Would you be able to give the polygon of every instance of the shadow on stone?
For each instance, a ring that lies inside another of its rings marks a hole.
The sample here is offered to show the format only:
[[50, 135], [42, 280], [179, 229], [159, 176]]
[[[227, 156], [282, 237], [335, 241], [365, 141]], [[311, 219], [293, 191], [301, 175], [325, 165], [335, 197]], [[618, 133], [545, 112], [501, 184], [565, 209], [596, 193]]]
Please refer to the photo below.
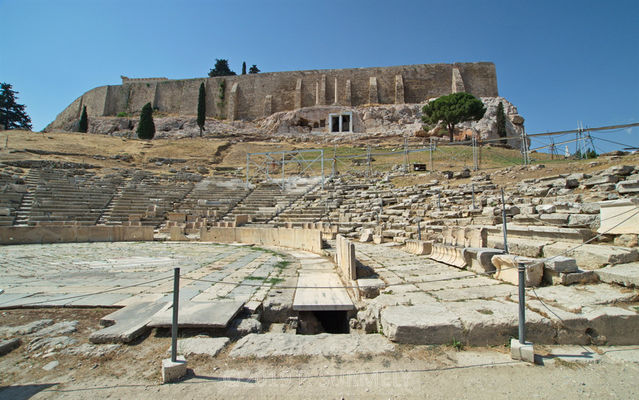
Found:
[[4, 387], [0, 388], [0, 398], [3, 398], [17, 400], [26, 400], [31, 398], [40, 392], [53, 386], [57, 385], [57, 383], [48, 383], [46, 384], [20, 385]]

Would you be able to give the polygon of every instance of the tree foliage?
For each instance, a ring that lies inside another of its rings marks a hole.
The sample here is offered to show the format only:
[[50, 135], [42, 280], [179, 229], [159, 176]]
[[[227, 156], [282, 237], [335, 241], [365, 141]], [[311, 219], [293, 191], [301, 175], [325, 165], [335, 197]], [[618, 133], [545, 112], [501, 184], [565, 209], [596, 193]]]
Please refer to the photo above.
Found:
[[0, 129], [10, 130], [13, 129], [18, 129], [31, 130], [32, 128], [30, 117], [26, 113], [25, 106], [17, 103], [16, 100], [16, 95], [18, 92], [12, 90], [12, 85], [5, 83], [0, 83]]
[[155, 127], [152, 114], [153, 110], [150, 102], [143, 106], [141, 111], [139, 123], [137, 128], [137, 132], [138, 138], [143, 139], [149, 140], [153, 138], [155, 133]]
[[243, 62], [242, 67], [242, 75], [246, 75], [246, 62]]
[[202, 133], [204, 129], [205, 120], [206, 116], [206, 96], [204, 83], [201, 83], [199, 90], [198, 100], [197, 115], [197, 124], [199, 128], [200, 132], [200, 137], [202, 137]]
[[214, 68], [209, 71], [209, 77], [229, 76], [236, 75], [236, 73], [230, 70], [227, 59], [216, 59]]
[[440, 97], [424, 106], [422, 110], [423, 112], [422, 120], [426, 123], [431, 124], [435, 124], [441, 121], [446, 125], [449, 133], [449, 138], [452, 143], [454, 128], [457, 123], [473, 120], [479, 120], [484, 116], [486, 109], [481, 101], [470, 94], [464, 92], [460, 92]]
[[249, 70], [249, 74], [256, 74], [260, 72], [260, 69], [256, 66], [258, 65], [253, 64], [250, 68]]
[[86, 107], [87, 106], [83, 106], [83, 108], [79, 122], [79, 129], [78, 127], [79, 132], [86, 133], [88, 130], [88, 119]]
[[[500, 137], [505, 138], [507, 137], [506, 124], [506, 116], [504, 110], [503, 103], [499, 102], [497, 110], [496, 120], [497, 130], [497, 135]], [[501, 142], [506, 145], [507, 139], [503, 139]]]

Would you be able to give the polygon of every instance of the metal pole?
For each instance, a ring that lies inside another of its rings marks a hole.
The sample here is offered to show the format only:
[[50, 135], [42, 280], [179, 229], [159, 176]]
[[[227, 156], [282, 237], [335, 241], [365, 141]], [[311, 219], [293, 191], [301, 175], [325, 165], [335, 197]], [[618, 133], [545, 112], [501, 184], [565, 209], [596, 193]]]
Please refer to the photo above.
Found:
[[417, 222], [418, 240], [422, 240], [421, 233], [421, 229], [420, 225], [421, 221], [419, 219]]
[[522, 263], [518, 263], [518, 276], [519, 284], [518, 282], [519, 312], [519, 343], [523, 345], [525, 342], [525, 265]]
[[171, 355], [171, 361], [176, 363], [177, 351], [177, 345], [178, 323], [179, 296], [179, 284], [180, 268], [174, 268], [174, 282], [173, 299], [172, 330]]
[[249, 165], [250, 155], [251, 154], [247, 153], [246, 158], [246, 187], [248, 190], [249, 186]]
[[430, 171], [432, 172], [434, 171], [433, 164], [433, 154], [432, 156], [433, 148], [433, 139], [431, 136], [429, 146], [429, 153], [430, 167]]
[[334, 151], [332, 165], [332, 177], [335, 177], [336, 173], [336, 146], [334, 146]]
[[509, 251], [507, 241], [507, 230], [506, 213], [504, 197], [504, 191], [502, 187], [501, 191], [502, 211], [502, 217], [504, 245], [504, 250], [506, 254], [509, 254]]
[[474, 184], [471, 184], [472, 200], [472, 205], [473, 211], [476, 207], [475, 202], [475, 197]]
[[441, 195], [442, 194], [438, 193], [438, 197], [437, 201], [438, 209], [442, 210], [441, 209]]
[[322, 191], [324, 188], [325, 175], [324, 170], [324, 151], [322, 148], [321, 153], [321, 179], [322, 177], [321, 185]]
[[473, 160], [473, 170], [476, 171], [478, 170], [478, 158], [477, 145], [477, 141], [476, 134], [473, 134], [472, 139]]
[[367, 160], [368, 172], [368, 176], [371, 176], [371, 152], [370, 145], [368, 145], [367, 148]]
[[281, 166], [282, 172], [281, 170], [282, 178], [282, 187], [284, 190], [285, 180], [285, 154], [286, 153], [282, 152], [282, 162]]
[[405, 138], [404, 141], [404, 173], [407, 173], [408, 171], [408, 149], [407, 138]]

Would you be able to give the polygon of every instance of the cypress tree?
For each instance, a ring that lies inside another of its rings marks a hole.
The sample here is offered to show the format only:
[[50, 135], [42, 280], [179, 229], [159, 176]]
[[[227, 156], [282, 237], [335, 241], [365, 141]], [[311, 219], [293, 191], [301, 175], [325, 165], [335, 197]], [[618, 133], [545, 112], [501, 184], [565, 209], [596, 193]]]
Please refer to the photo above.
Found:
[[150, 140], [154, 137], [155, 129], [152, 113], [153, 111], [151, 103], [146, 103], [143, 107], [141, 111], [139, 123], [137, 129], [138, 138]]
[[16, 101], [16, 95], [18, 92], [12, 90], [12, 85], [2, 82], [0, 85], [0, 128], [5, 130], [18, 129], [31, 130], [32, 128], [30, 117], [26, 114], [25, 105], [18, 104]]
[[88, 119], [86, 106], [84, 106], [81, 115], [79, 123], [79, 132], [86, 133], [88, 130]]
[[205, 120], [206, 114], [206, 99], [205, 88], [204, 83], [201, 83], [199, 90], [198, 102], [197, 115], [197, 124], [200, 130], [200, 137], [202, 137], [202, 133], [204, 129]]
[[242, 75], [245, 75], [246, 73], [246, 62], [243, 62], [242, 67]]
[[[506, 118], [502, 102], [499, 103], [497, 110], [496, 120], [497, 128], [497, 132], [498, 136], [503, 138], [507, 137], [506, 124]], [[507, 144], [507, 139], [503, 139], [501, 142], [504, 144]]]

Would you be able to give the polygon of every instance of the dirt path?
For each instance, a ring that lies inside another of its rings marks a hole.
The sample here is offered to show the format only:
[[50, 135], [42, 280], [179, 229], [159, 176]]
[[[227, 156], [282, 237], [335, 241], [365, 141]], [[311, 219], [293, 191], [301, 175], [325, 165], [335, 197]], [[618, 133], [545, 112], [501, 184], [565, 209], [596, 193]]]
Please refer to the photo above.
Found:
[[[166, 398], [194, 399], [199, 398], [262, 398], [269, 399], [294, 398], [317, 399], [387, 398], [482, 399], [556, 398], [560, 399], [607, 398], [631, 399], [639, 397], [639, 389], [636, 384], [639, 374], [638, 366], [606, 363], [587, 365], [562, 364], [548, 367], [509, 363], [488, 367], [482, 365], [492, 358], [480, 351], [474, 363], [446, 366], [440, 355], [428, 360], [398, 359], [383, 357], [367, 360], [352, 360], [316, 358], [303, 360], [272, 360], [267, 362], [225, 363], [223, 358], [215, 362], [200, 360], [191, 361], [194, 369], [189, 378], [178, 384], [161, 385], [154, 379], [134, 379], [125, 374], [119, 377], [108, 374], [100, 374], [72, 381], [68, 375], [11, 388], [0, 391], [0, 398], [27, 399], [29, 394], [35, 394], [32, 399], [82, 399], [105, 398], [149, 399]], [[159, 362], [154, 362], [136, 367], [155, 371], [159, 370]], [[121, 360], [123, 369], [131, 369], [126, 360]]]
[[[491, 348], [470, 348], [460, 351], [448, 346], [421, 346], [397, 345], [397, 352], [376, 356], [354, 356], [276, 357], [265, 359], [234, 359], [229, 356], [229, 347], [216, 357], [188, 355], [189, 376], [178, 384], [161, 385], [161, 359], [169, 357], [170, 338], [168, 330], [153, 332], [132, 344], [123, 346], [114, 353], [99, 357], [73, 355], [45, 356], [27, 350], [30, 337], [24, 336], [21, 347], [0, 358], [0, 399], [84, 399], [107, 398], [137, 399], [178, 398], [182, 400], [200, 398], [303, 398], [307, 399], [398, 398], [465, 398], [482, 399], [545, 398], [576, 399], [639, 398], [639, 363], [622, 363], [604, 354], [599, 363], [586, 364], [557, 361], [550, 365], [536, 366], [511, 361], [505, 347]], [[17, 326], [48, 317], [55, 321], [78, 320], [78, 330], [68, 335], [85, 344], [89, 333], [98, 328], [98, 319], [112, 310], [106, 309], [89, 309], [50, 308], [26, 310], [2, 310], [2, 326]], [[59, 361], [59, 365], [48, 372], [42, 368], [53, 360]], [[543, 354], [549, 349], [537, 346], [537, 352]], [[183, 332], [187, 337], [197, 332]]]

